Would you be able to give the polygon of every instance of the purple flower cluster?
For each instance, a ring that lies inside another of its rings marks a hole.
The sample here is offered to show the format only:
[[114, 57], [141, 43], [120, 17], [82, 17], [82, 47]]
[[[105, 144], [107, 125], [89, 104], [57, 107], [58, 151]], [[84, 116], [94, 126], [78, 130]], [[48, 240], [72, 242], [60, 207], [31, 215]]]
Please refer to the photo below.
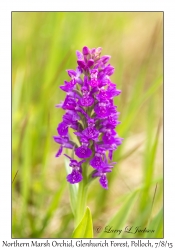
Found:
[[[76, 70], [66, 70], [70, 78], [70, 81], [66, 81], [60, 88], [67, 93], [65, 100], [56, 106], [65, 110], [66, 112], [61, 123], [57, 126], [58, 135], [54, 137], [54, 141], [61, 145], [56, 155], [56, 157], [61, 155], [63, 148], [73, 149], [77, 158], [84, 159], [79, 162], [66, 155], [64, 155], [70, 159], [70, 167], [72, 167], [72, 172], [67, 177], [67, 181], [72, 184], [80, 182], [83, 178], [82, 171], [82, 163], [86, 161], [93, 169], [92, 178], [99, 177], [99, 181], [102, 187], [106, 189], [108, 188], [107, 173], [112, 171], [113, 165], [116, 163], [109, 163], [113, 157], [113, 153], [122, 142], [122, 138], [119, 137], [115, 130], [118, 123], [119, 125], [117, 107], [114, 105], [113, 98], [121, 93], [121, 91], [117, 89], [115, 84], [110, 81], [110, 77], [114, 72], [114, 67], [109, 64], [107, 64], [111, 56], [106, 55], [100, 57], [101, 51], [101, 47], [90, 49], [86, 46], [82, 48], [82, 53], [78, 51], [76, 52], [78, 65]], [[72, 128], [80, 143], [80, 147], [70, 139], [69, 128]], [[106, 152], [108, 152], [109, 161], [107, 158]]]

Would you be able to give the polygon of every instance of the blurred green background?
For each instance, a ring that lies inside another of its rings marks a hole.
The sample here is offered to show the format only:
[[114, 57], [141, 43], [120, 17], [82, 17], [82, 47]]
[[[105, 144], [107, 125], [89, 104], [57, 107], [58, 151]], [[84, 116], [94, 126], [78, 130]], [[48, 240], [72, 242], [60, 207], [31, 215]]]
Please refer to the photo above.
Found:
[[[76, 69], [76, 61], [75, 50], [81, 50], [86, 44], [89, 48], [102, 47], [102, 55], [112, 55], [110, 63], [115, 67], [115, 72], [111, 79], [123, 93], [115, 99], [120, 115], [119, 119], [121, 123], [117, 128], [118, 135], [124, 138], [123, 144], [115, 151], [114, 160], [118, 162], [112, 173], [108, 175], [109, 183], [109, 190], [103, 190], [96, 179], [90, 188], [87, 205], [91, 208], [94, 227], [94, 237], [111, 238], [159, 238], [163, 237], [163, 121], [163, 12], [12, 12], [12, 181], [15, 177], [12, 186], [12, 238], [70, 238], [74, 227], [74, 222], [69, 201], [69, 191], [66, 176], [64, 157], [54, 158], [59, 146], [53, 140], [52, 136], [57, 134], [56, 128], [62, 118], [63, 110], [55, 108], [55, 105], [65, 98], [65, 93], [58, 88], [63, 82], [69, 79], [65, 69]], [[123, 229], [127, 226], [138, 226], [142, 229], [155, 229], [154, 233], [141, 233], [131, 234], [123, 232], [121, 235], [104, 233], [105, 225], [109, 225], [116, 229]]]

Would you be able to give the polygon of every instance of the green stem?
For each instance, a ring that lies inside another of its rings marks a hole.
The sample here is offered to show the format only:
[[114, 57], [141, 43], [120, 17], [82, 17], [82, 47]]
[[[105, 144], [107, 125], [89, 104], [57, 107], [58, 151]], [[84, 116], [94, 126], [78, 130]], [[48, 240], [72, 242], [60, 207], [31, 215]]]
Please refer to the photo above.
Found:
[[82, 219], [84, 215], [86, 207], [87, 199], [88, 188], [87, 185], [87, 165], [86, 163], [82, 165], [83, 173], [83, 179], [79, 184], [78, 192], [77, 203], [75, 214], [75, 226], [77, 227], [80, 222]]

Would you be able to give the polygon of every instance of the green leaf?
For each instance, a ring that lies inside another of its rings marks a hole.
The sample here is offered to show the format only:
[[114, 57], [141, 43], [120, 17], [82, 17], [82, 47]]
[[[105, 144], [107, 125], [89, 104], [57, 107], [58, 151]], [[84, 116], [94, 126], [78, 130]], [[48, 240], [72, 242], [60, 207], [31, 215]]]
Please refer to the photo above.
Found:
[[65, 188], [65, 183], [63, 183], [61, 187], [55, 194], [53, 197], [53, 198], [50, 204], [45, 213], [45, 217], [43, 219], [41, 228], [39, 228], [35, 233], [34, 231], [34, 236], [37, 237], [41, 237], [41, 236], [45, 230], [49, 223], [49, 222], [53, 216], [56, 210], [59, 206], [60, 200], [62, 196], [63, 192]]
[[152, 220], [149, 224], [147, 228], [151, 231], [152, 230], [154, 230], [154, 233], [148, 232], [145, 236], [145, 238], [163, 238], [163, 208], [161, 208], [161, 209], [157, 214]]
[[[122, 121], [122, 126], [120, 127], [118, 127], [118, 132], [121, 136], [125, 138], [128, 133], [129, 130], [130, 132], [130, 128], [133, 124], [136, 118], [137, 118], [138, 112], [144, 103], [155, 94], [158, 89], [162, 86], [162, 76], [159, 76], [153, 83], [152, 85], [144, 94], [140, 95], [139, 92], [137, 93], [134, 88], [135, 93], [133, 95], [132, 100], [136, 100], [133, 102], [131, 102], [131, 105], [129, 105], [127, 110], [125, 116]], [[142, 87], [143, 83], [142, 85], [140, 81], [140, 84]], [[139, 97], [138, 97], [139, 95], [141, 96]], [[138, 90], [137, 87], [136, 89]]]
[[[136, 197], [137, 193], [138, 195], [138, 190], [135, 190], [127, 199], [124, 203], [123, 205], [112, 219], [107, 223], [105, 227], [108, 226], [114, 227], [115, 225], [115, 229], [118, 230], [122, 230], [126, 222], [130, 212], [132, 211], [132, 206]], [[117, 231], [116, 233], [114, 229], [113, 232], [109, 233], [105, 233], [105, 231], [101, 232], [98, 236], [100, 238], [119, 238], [122, 236], [117, 234], [119, 233]]]
[[[75, 215], [76, 208], [77, 202], [78, 188], [79, 184], [78, 183], [73, 185], [69, 183], [68, 182], [69, 190], [70, 196], [69, 194], [70, 199], [70, 203], [72, 211], [75, 217]], [[67, 174], [70, 174], [71, 170], [70, 166], [69, 165], [69, 161], [65, 156], [65, 165]]]
[[13, 115], [15, 115], [17, 111], [18, 113], [19, 111], [20, 103], [22, 92], [22, 87], [24, 79], [24, 75], [25, 73], [23, 69], [21, 68], [22, 69], [18, 69], [16, 74], [16, 78], [14, 84], [13, 97], [12, 102], [13, 106], [12, 104]]
[[[159, 121], [159, 123], [154, 141], [153, 140], [153, 145], [150, 145], [150, 142], [147, 142], [147, 145], [145, 149], [145, 157], [144, 161], [145, 165], [144, 172], [145, 170], [144, 177], [144, 182], [146, 187], [143, 191], [142, 196], [142, 198], [140, 202], [140, 208], [142, 211], [148, 202], [149, 204], [149, 198], [150, 200], [149, 194], [152, 180], [154, 175], [155, 163], [157, 150], [158, 146], [161, 124]], [[148, 131], [148, 137], [149, 135], [149, 129]], [[152, 134], [151, 135], [152, 137]]]
[[93, 238], [93, 229], [91, 213], [90, 209], [87, 207], [83, 218], [82, 220], [74, 231], [72, 235], [72, 238]]

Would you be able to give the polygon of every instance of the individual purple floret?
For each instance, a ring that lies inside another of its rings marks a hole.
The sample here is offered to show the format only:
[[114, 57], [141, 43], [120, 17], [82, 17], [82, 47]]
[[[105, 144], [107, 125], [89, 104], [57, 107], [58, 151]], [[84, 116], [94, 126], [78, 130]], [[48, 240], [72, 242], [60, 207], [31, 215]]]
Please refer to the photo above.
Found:
[[101, 164], [98, 164], [97, 156], [94, 157], [94, 161], [91, 161], [91, 165], [94, 164], [93, 167], [97, 169], [96, 170], [93, 174], [92, 177], [100, 177], [99, 181], [102, 187], [106, 189], [108, 189], [108, 181], [106, 176], [106, 172], [107, 173], [111, 172], [113, 167], [112, 165], [116, 164], [114, 163], [107, 164], [109, 163], [107, 163], [107, 159], [105, 155], [104, 154], [104, 158], [103, 161], [99, 162]]
[[92, 152], [90, 148], [89, 149], [87, 144], [83, 144], [83, 145], [75, 149], [75, 154], [80, 158], [89, 158], [91, 156]]
[[[119, 113], [114, 103], [113, 99], [121, 93], [121, 91], [117, 89], [116, 84], [111, 82], [110, 77], [114, 72], [115, 68], [108, 63], [110, 56], [106, 55], [100, 56], [102, 47], [90, 49], [86, 46], [82, 48], [82, 52], [78, 51], [76, 52], [77, 60], [77, 66], [76, 70], [69, 69], [67, 72], [70, 79], [69, 81], [64, 81], [64, 84], [60, 87], [66, 94], [65, 100], [55, 106], [64, 110], [66, 110], [62, 121], [58, 125], [57, 129], [58, 135], [53, 137], [56, 143], [60, 144], [60, 148], [56, 154], [56, 158], [60, 156], [64, 148], [72, 149], [74, 155], [83, 160], [78, 161], [65, 154], [65, 155], [70, 161], [70, 167], [72, 167], [72, 172], [67, 177], [67, 181], [72, 184], [82, 181], [84, 172], [82, 164], [86, 161], [86, 166], [84, 166], [92, 169], [91, 178], [99, 177], [99, 182], [104, 189], [108, 188], [107, 174], [111, 172], [115, 163], [111, 163], [113, 157], [113, 153], [121, 144], [123, 139], [119, 137], [116, 131], [116, 126], [121, 123], [118, 120]], [[79, 141], [79, 145], [78, 145], [70, 139], [69, 128], [71, 128]]]
[[73, 168], [72, 169], [71, 175], [70, 173], [67, 177], [67, 181], [71, 183], [72, 184], [80, 182], [83, 179], [82, 174], [82, 169], [81, 167], [82, 163], [86, 160], [83, 160], [79, 162], [78, 162], [70, 157], [68, 155], [64, 154], [66, 157], [70, 159], [70, 163], [69, 166]]

